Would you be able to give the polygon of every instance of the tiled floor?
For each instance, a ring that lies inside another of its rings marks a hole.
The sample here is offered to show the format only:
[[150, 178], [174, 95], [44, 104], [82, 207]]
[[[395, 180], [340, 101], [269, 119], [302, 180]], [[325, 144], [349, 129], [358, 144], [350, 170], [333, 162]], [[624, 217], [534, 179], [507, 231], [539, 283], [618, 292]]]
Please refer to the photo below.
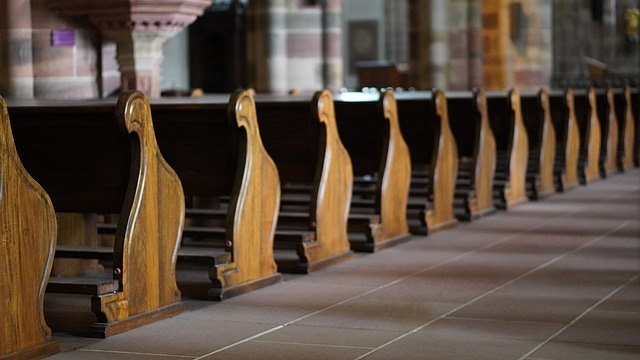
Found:
[[95, 340], [54, 333], [66, 351], [50, 359], [421, 359], [525, 359], [529, 360], [602, 359], [613, 360], [640, 359], [640, 171], [636, 170], [503, 212], [426, 237], [417, 237], [408, 243], [373, 254], [358, 255], [356, 259], [309, 275], [299, 276], [287, 275], [281, 283], [218, 303], [188, 300], [189, 312], [103, 340]]

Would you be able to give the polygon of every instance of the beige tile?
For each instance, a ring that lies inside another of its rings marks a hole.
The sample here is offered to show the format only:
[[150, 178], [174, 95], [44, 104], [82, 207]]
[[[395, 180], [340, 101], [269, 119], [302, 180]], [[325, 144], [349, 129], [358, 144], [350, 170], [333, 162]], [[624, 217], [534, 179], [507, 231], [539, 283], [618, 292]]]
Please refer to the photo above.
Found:
[[640, 314], [636, 313], [609, 311], [596, 311], [590, 312], [569, 327], [555, 338], [552, 340], [557, 341], [571, 343], [583, 343], [608, 345], [632, 346], [640, 349]]
[[336, 327], [320, 327], [310, 326], [290, 325], [255, 339], [256, 341], [263, 342], [290, 343], [341, 346], [347, 346], [367, 348], [373, 349], [403, 334], [404, 332], [361, 329], [348, 329]]
[[302, 359], [309, 360], [324, 360], [328, 359], [337, 360], [352, 360], [367, 352], [368, 349], [349, 347], [319, 346], [321, 345], [269, 343], [250, 341], [224, 351], [204, 358], [204, 360], [232, 359], [253, 360], [279, 359], [286, 360]]
[[610, 346], [579, 343], [549, 342], [530, 356], [527, 360], [536, 360], [540, 359], [549, 360], [567, 360], [571, 359], [582, 360], [637, 360], [640, 356], [640, 347]]

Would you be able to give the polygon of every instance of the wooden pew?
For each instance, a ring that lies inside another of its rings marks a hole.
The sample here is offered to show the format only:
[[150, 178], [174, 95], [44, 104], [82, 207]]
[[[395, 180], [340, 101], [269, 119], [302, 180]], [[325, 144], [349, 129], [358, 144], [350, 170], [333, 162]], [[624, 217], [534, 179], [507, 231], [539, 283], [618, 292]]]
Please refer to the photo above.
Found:
[[451, 227], [458, 223], [454, 209], [454, 195], [456, 188], [456, 179], [458, 167], [458, 151], [449, 120], [447, 101], [442, 91], [434, 90], [430, 92], [405, 92], [397, 94], [398, 104], [398, 114], [403, 137], [407, 143], [410, 150], [412, 173], [409, 208], [411, 231], [417, 234], [428, 234]]
[[[282, 197], [275, 240], [277, 269], [286, 272], [308, 273], [352, 258], [347, 228], [353, 183], [353, 172], [350, 158], [339, 137], [336, 121], [332, 94], [326, 90], [314, 94], [313, 98], [302, 96], [281, 96], [257, 95], [256, 103], [261, 135], [266, 149], [277, 165], [282, 185]], [[280, 232], [290, 233], [294, 231], [307, 234], [308, 241], [287, 242]], [[287, 249], [294, 250], [293, 257], [282, 253]]]
[[410, 236], [406, 213], [411, 173], [411, 161], [408, 148], [402, 136], [397, 114], [397, 105], [393, 91], [389, 91], [380, 94], [346, 93], [335, 95], [334, 102], [338, 129], [341, 139], [351, 158], [355, 180], [349, 220], [349, 238], [352, 250], [358, 251], [373, 252], [409, 240]]
[[587, 90], [573, 90], [575, 115], [580, 133], [580, 150], [578, 164], [578, 176], [580, 183], [584, 185], [600, 179], [598, 161], [600, 152], [601, 138], [601, 132], [597, 112], [596, 95], [594, 87]]
[[631, 105], [634, 122], [635, 137], [634, 142], [634, 154], [633, 156], [634, 160], [634, 164], [636, 167], [640, 167], [640, 88], [636, 86], [636, 87], [631, 88]]
[[617, 155], [619, 131], [617, 118], [615, 109], [614, 94], [613, 88], [601, 89], [596, 92], [596, 99], [598, 116], [600, 123], [602, 143], [601, 141], [600, 166], [599, 164], [601, 178], [605, 178], [617, 170]]
[[181, 249], [188, 249], [195, 254], [208, 250], [228, 254], [225, 261], [209, 263], [203, 270], [198, 257], [193, 257], [179, 263], [179, 269], [192, 270], [196, 273], [207, 273], [211, 283], [205, 297], [212, 300], [220, 300], [275, 283], [281, 279], [273, 256], [274, 236], [280, 201], [280, 187], [278, 173], [274, 162], [266, 152], [261, 140], [252, 91], [240, 91], [230, 96], [206, 97], [197, 99], [185, 98], [167, 98], [154, 100], [151, 105], [158, 142], [167, 161], [172, 165], [182, 181], [185, 193], [189, 199], [198, 198], [203, 205], [193, 204], [187, 210], [187, 216], [193, 220], [185, 229]]
[[614, 99], [616, 111], [616, 117], [618, 124], [619, 133], [617, 155], [617, 167], [620, 172], [628, 171], [633, 165], [633, 156], [635, 133], [635, 121], [633, 116], [631, 100], [631, 88], [627, 86], [620, 91], [614, 91]]
[[92, 295], [91, 307], [97, 319], [91, 326], [92, 336], [103, 337], [111, 335], [180, 313], [185, 309], [175, 280], [175, 264], [184, 218], [184, 197], [179, 179], [162, 157], [157, 147], [148, 102], [141, 92], [122, 94], [116, 105], [106, 102], [69, 104], [36, 102], [27, 104], [10, 106], [17, 150], [26, 168], [50, 195], [56, 211], [86, 213], [117, 213], [119, 217], [113, 248], [95, 248], [66, 246], [59, 240], [55, 257], [96, 258], [112, 261], [113, 275], [105, 278], [83, 278], [51, 277], [46, 292], [56, 292]]
[[520, 101], [520, 95], [518, 89], [513, 89], [505, 93], [487, 93], [487, 105], [490, 123], [495, 136], [497, 148], [497, 160], [494, 181], [494, 203], [497, 208], [507, 209], [529, 201], [526, 194], [526, 175], [528, 155], [528, 139], [526, 129], [523, 122]]
[[496, 163], [496, 142], [489, 121], [487, 110], [486, 97], [484, 91], [479, 88], [471, 92], [446, 92], [450, 124], [457, 144], [459, 160], [458, 165], [458, 175], [456, 181], [456, 200], [454, 204], [457, 218], [461, 220], [470, 220], [496, 211], [493, 202], [493, 180]]
[[574, 95], [574, 91], [570, 88], [564, 91], [560, 90], [554, 90], [549, 93], [550, 109], [553, 122], [556, 134], [556, 151], [554, 171], [555, 187], [557, 192], [562, 192], [575, 187], [579, 186], [578, 173], [578, 163], [580, 147], [580, 132], [576, 117]]
[[56, 218], [50, 198], [42, 188], [25, 170], [16, 152], [4, 98], [0, 97], [0, 239], [0, 303], [0, 351], [0, 359], [33, 359], [47, 357], [60, 351], [59, 344], [51, 339], [51, 329], [45, 323], [43, 307], [45, 286], [52, 267], [56, 240]]
[[554, 178], [554, 164], [556, 153], [556, 136], [550, 113], [548, 92], [543, 88], [536, 93], [521, 94], [521, 103], [523, 120], [527, 131], [529, 143], [529, 151], [527, 171], [527, 194], [530, 199], [536, 200], [542, 197], [555, 193]]

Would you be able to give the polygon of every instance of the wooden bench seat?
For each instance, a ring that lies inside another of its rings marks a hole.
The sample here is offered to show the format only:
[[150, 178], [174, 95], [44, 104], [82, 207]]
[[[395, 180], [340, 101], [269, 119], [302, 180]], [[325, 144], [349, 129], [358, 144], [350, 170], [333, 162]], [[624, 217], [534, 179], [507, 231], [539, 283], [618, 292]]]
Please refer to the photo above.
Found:
[[51, 338], [51, 330], [45, 322], [43, 307], [45, 286], [52, 267], [56, 242], [56, 218], [50, 198], [41, 187], [25, 170], [15, 148], [9, 117], [4, 99], [0, 96], [0, 215], [0, 230], [1, 234], [0, 253], [0, 305], [0, 359], [26, 359], [47, 357], [60, 351], [59, 344]]
[[410, 192], [410, 203], [418, 201], [423, 204], [417, 220], [413, 218], [411, 231], [417, 234], [424, 234], [433, 233], [456, 225], [458, 221], [454, 212], [454, 195], [458, 165], [458, 150], [451, 128], [447, 103], [444, 92], [435, 90], [430, 92], [404, 92], [398, 94], [398, 114], [403, 136], [409, 147], [412, 164], [412, 178], [413, 188], [421, 187], [423, 191], [419, 192], [414, 191]]
[[527, 171], [527, 194], [530, 199], [535, 200], [555, 193], [554, 178], [554, 164], [556, 153], [556, 138], [555, 129], [552, 122], [550, 112], [548, 91], [541, 89], [534, 93], [525, 93], [521, 94], [521, 107], [523, 119], [528, 135], [529, 151]]
[[[252, 91], [239, 91], [229, 96], [211, 96], [200, 98], [163, 98], [153, 100], [151, 104], [158, 143], [168, 163], [172, 165], [180, 178], [188, 201], [205, 210], [190, 210], [190, 216], [199, 211], [219, 210], [225, 212], [226, 216], [219, 217], [217, 226], [202, 225], [190, 218], [183, 234], [182, 248], [193, 247], [202, 252], [208, 246], [215, 250], [228, 252], [232, 261], [213, 265], [199, 271], [207, 271], [210, 281], [206, 294], [207, 299], [220, 300], [278, 282], [281, 278], [274, 259], [274, 232], [279, 209], [280, 189], [278, 173], [275, 165], [262, 144]], [[191, 269], [188, 262], [180, 262], [177, 270]], [[195, 203], [197, 198], [202, 205]]]
[[497, 152], [496, 172], [494, 178], [494, 203], [497, 208], [507, 209], [529, 201], [526, 192], [526, 174], [528, 159], [528, 138], [525, 126], [523, 122], [519, 90], [514, 88], [506, 93], [487, 93], [487, 104], [490, 123], [495, 136]]
[[[363, 199], [370, 200], [370, 213], [377, 216], [370, 219], [378, 219], [380, 223], [370, 223], [365, 229], [365, 233], [350, 233], [349, 237], [352, 250], [368, 252], [376, 251], [409, 240], [410, 236], [407, 220], [406, 206], [410, 181], [411, 168], [409, 151], [401, 133], [398, 117], [397, 106], [393, 90], [378, 94], [342, 93], [334, 98], [336, 118], [340, 137], [351, 158], [354, 176], [375, 178], [376, 190], [373, 199]], [[361, 213], [362, 209], [356, 203], [359, 199], [354, 196], [351, 200], [349, 222], [353, 221], [353, 215]]]
[[485, 92], [479, 88], [471, 92], [447, 92], [447, 99], [451, 125], [458, 149], [459, 161], [454, 202], [454, 206], [458, 219], [467, 221], [494, 212], [495, 208], [493, 200], [493, 183], [496, 165], [496, 141], [489, 120]]
[[[56, 211], [67, 213], [114, 213], [120, 215], [110, 259], [113, 267], [113, 279], [119, 283], [118, 291], [92, 296], [92, 310], [98, 319], [91, 326], [91, 335], [98, 337], [104, 337], [171, 316], [185, 310], [175, 279], [176, 256], [184, 220], [184, 196], [179, 179], [162, 157], [156, 143], [148, 101], [141, 92], [124, 93], [116, 104], [111, 100], [72, 103], [29, 101], [13, 103], [10, 109], [16, 115], [13, 119], [16, 146], [26, 168], [50, 195]], [[92, 252], [94, 248], [88, 247], [82, 251]], [[65, 245], [62, 238], [57, 245]]]
[[569, 88], [566, 90], [554, 90], [549, 92], [549, 99], [551, 116], [555, 130], [556, 136], [556, 152], [554, 166], [554, 178], [555, 188], [557, 192], [562, 192], [575, 187], [579, 186], [578, 173], [578, 163], [581, 140], [579, 127], [577, 123], [573, 90]]
[[[286, 248], [296, 249], [297, 261], [291, 261], [295, 257], [276, 252], [279, 271], [307, 273], [353, 258], [348, 236], [347, 216], [349, 212], [353, 178], [352, 163], [338, 133], [332, 95], [327, 91], [320, 91], [311, 96], [294, 96], [256, 95], [257, 114], [261, 127], [261, 135], [264, 145], [278, 168], [282, 185], [281, 212], [276, 230], [275, 249], [282, 249], [281, 243], [286, 243]], [[288, 202], [288, 197], [302, 195], [307, 202], [294, 204]], [[299, 240], [297, 248], [291, 246], [294, 235]]]

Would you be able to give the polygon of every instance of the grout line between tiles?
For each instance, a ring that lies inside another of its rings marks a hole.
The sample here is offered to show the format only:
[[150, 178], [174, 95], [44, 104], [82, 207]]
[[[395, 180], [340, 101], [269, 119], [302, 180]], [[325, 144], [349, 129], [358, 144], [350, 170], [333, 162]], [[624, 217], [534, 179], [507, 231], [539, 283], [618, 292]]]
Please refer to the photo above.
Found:
[[273, 328], [236, 342], [198, 357], [193, 360], [200, 360], [212, 355], [216, 354], [236, 346], [247, 342], [285, 327], [301, 321], [305, 319], [336, 307], [374, 292], [385, 288], [424, 272], [428, 271], [443, 265], [491, 247], [510, 240], [515, 237], [530, 231], [535, 230], [545, 225], [553, 219], [550, 219], [541, 224], [503, 238], [473, 250], [458, 255], [454, 257], [415, 272], [406, 276], [369, 290], [362, 293], [326, 307], [315, 311]]
[[[561, 216], [548, 219], [539, 224], [490, 243], [473, 250], [463, 253], [446, 260], [380, 286], [326, 307], [318, 310], [252, 336], [236, 342], [198, 357], [193, 360], [201, 360], [213, 355], [250, 341], [270, 333], [301, 321], [305, 319], [367, 295], [433, 269], [508, 241], [519, 236], [541, 228], [560, 219], [568, 217], [589, 208], [586, 204], [578, 209], [572, 210]], [[518, 277], [490, 291], [423, 325], [382, 345], [359, 357], [355, 360], [361, 359], [405, 337], [454, 312], [459, 309], [472, 303], [512, 283], [529, 274], [542, 268], [542, 266], [548, 265], [594, 242], [629, 223], [632, 220], [628, 220], [617, 227], [569, 252], [551, 260], [544, 264], [537, 267], [529, 272]], [[606, 200], [618, 198], [623, 195], [618, 195]]]
[[308, 343], [289, 342], [279, 341], [275, 341], [256, 340], [255, 343], [277, 344], [292, 345], [297, 345], [317, 347], [321, 347], [342, 348], [354, 349], [369, 350], [374, 349], [374, 347], [353, 346], [345, 345], [318, 344]]
[[[588, 246], [617, 231], [633, 221], [635, 219], [630, 219], [608, 231], [604, 234], [600, 235], [572, 250], [556, 257], [517, 277], [461, 305], [451, 310], [408, 332], [393, 339], [373, 350], [355, 359], [356, 360], [364, 359], [366, 357], [404, 338], [421, 330], [435, 322], [467, 306], [472, 304], [521, 279], [540, 270], [545, 268], [554, 263]], [[544, 223], [550, 222], [549, 220]]]
[[586, 310], [579, 315], [574, 319], [548, 338], [521, 357], [519, 360], [525, 360], [530, 355], [531, 355], [548, 343], [567, 329], [581, 319], [598, 306], [607, 300], [634, 281], [640, 277], [640, 272], [626, 282], [615, 289], [608, 294]]
[[81, 348], [77, 351], [87, 352], [104, 353], [116, 354], [137, 355], [147, 356], [162, 357], [171, 357], [178, 358], [193, 359], [195, 356], [179, 355], [162, 354], [154, 353], [135, 352], [125, 351], [112, 350], [90, 349], [85, 349]]

